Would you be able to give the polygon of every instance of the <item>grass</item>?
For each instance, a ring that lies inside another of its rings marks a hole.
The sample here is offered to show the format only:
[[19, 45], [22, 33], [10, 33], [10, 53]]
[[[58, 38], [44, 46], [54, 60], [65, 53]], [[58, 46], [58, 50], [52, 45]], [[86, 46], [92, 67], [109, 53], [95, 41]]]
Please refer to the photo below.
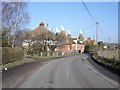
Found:
[[25, 58], [22, 60], [9, 63], [8, 64], [0, 65], [0, 68], [3, 69], [12, 67], [24, 64], [24, 63], [28, 63], [31, 62], [36, 61], [36, 60]]
[[62, 57], [60, 56], [48, 56], [44, 57], [38, 56], [28, 56], [31, 58], [40, 58], [44, 59], [55, 58]]
[[58, 58], [62, 57], [61, 58], [63, 57], [76, 55], [80, 55], [80, 53], [76, 53], [78, 54], [72, 54], [68, 55], [67, 53], [67, 55], [59, 56], [45, 56], [43, 57], [35, 55], [37, 56], [29, 56], [27, 57], [34, 58], [38, 58], [47, 59]]
[[97, 54], [99, 56], [103, 58], [114, 60], [119, 61], [118, 55], [119, 51], [120, 50], [99, 50]]
[[93, 55], [93, 59], [99, 63], [103, 64], [105, 66], [115, 69], [120, 69], [120, 61], [110, 60], [103, 59], [98, 57], [99, 56]]
[[38, 58], [47, 59], [58, 58], [62, 57], [61, 58], [66, 56], [79, 55], [81, 54], [71, 54], [71, 55], [57, 56], [49, 56], [45, 57], [35, 56], [28, 56], [31, 58], [25, 58], [22, 60], [9, 63], [8, 64], [0, 65], [0, 68], [3, 69], [12, 67], [22, 65], [22, 64], [32, 62], [37, 60], [29, 59], [32, 58]]

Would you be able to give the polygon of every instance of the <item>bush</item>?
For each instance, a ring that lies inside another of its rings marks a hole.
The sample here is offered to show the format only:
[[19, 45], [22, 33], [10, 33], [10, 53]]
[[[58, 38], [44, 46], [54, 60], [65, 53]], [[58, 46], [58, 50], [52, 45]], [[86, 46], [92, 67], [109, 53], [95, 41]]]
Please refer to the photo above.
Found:
[[118, 54], [119, 51], [117, 50], [99, 50], [97, 53], [98, 56], [102, 58], [108, 59], [111, 60], [109, 59], [119, 61]]
[[2, 50], [2, 63], [4, 64], [16, 61], [22, 60], [24, 56], [24, 52], [22, 48], [18, 47], [10, 48], [12, 47], [3, 47]]
[[83, 52], [87, 53], [91, 53], [89, 52], [94, 51], [96, 46], [94, 45], [86, 45], [85, 47], [85, 51]]
[[0, 66], [2, 63], [2, 47], [0, 47]]
[[93, 60], [94, 60], [98, 63], [106, 67], [117, 71], [118, 70], [120, 70], [120, 61], [116, 61], [107, 59], [106, 58], [102, 58], [96, 55], [94, 55], [92, 56]]

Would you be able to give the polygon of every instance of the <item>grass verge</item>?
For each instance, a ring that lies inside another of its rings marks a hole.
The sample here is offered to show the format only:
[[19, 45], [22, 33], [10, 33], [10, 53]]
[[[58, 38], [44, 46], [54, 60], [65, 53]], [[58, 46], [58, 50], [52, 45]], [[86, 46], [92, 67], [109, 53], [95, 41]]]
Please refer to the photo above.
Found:
[[[40, 57], [40, 56], [29, 56], [29, 58], [25, 58], [23, 60], [20, 60], [20, 61], [15, 61], [15, 62], [7, 63], [8, 64], [0, 65], [0, 67], [1, 69], [10, 68], [10, 67], [18, 66], [24, 64], [24, 63], [29, 63], [29, 62], [32, 62], [37, 60], [31, 59], [31, 58], [42, 58], [42, 59], [62, 58], [62, 57], [66, 57], [66, 56], [72, 56], [72, 55], [64, 55], [64, 56], [47, 56], [47, 57]], [[80, 55], [80, 54], [76, 54], [76, 55]], [[74, 54], [75, 55], [75, 54]]]
[[93, 55], [92, 57], [94, 60], [95, 61], [100, 64], [108, 68], [115, 70], [120, 70], [120, 61], [110, 60], [98, 57], [97, 55]]
[[54, 58], [58, 58], [62, 56], [56, 56], [58, 57], [52, 56], [48, 56], [44, 57], [38, 56], [27, 56], [30, 58], [38, 58], [47, 59]]
[[80, 53], [76, 54], [67, 55], [59, 56], [49, 56], [43, 57], [35, 55], [36, 56], [28, 56], [28, 58], [39, 58], [46, 59], [59, 58], [65, 57], [69, 56], [80, 55]]
[[24, 63], [28, 63], [31, 62], [36, 61], [36, 60], [25, 58], [22, 60], [9, 63], [8, 64], [0, 65], [0, 68], [3, 69], [12, 67], [24, 64]]

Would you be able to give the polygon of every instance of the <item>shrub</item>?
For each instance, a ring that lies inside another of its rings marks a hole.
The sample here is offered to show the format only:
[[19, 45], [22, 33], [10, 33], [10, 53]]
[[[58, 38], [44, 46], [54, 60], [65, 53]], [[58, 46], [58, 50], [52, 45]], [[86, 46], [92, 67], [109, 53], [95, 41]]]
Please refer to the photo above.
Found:
[[22, 60], [24, 56], [24, 52], [22, 48], [18, 47], [10, 48], [12, 47], [3, 47], [2, 50], [2, 63], [4, 64], [16, 61]]
[[102, 58], [96, 55], [94, 55], [92, 56], [93, 60], [94, 60], [100, 64], [108, 68], [115, 70], [120, 70], [120, 61], [110, 60], [111, 59]]
[[94, 50], [96, 46], [94, 45], [86, 45], [85, 48], [85, 53], [90, 53], [90, 51], [94, 51]]
[[0, 47], [0, 66], [2, 63], [2, 47]]

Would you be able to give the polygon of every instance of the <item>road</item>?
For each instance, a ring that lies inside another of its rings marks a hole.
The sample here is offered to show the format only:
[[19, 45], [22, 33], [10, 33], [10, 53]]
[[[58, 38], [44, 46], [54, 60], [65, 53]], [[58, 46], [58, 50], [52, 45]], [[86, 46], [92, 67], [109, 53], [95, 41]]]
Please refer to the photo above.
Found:
[[82, 55], [73, 56], [62, 58], [57, 59], [50, 62], [38, 69], [25, 80], [19, 87], [20, 88], [117, 88], [117, 82], [114, 81], [108, 78], [103, 75], [93, 67], [92, 66], [87, 60], [87, 55], [84, 54]]

